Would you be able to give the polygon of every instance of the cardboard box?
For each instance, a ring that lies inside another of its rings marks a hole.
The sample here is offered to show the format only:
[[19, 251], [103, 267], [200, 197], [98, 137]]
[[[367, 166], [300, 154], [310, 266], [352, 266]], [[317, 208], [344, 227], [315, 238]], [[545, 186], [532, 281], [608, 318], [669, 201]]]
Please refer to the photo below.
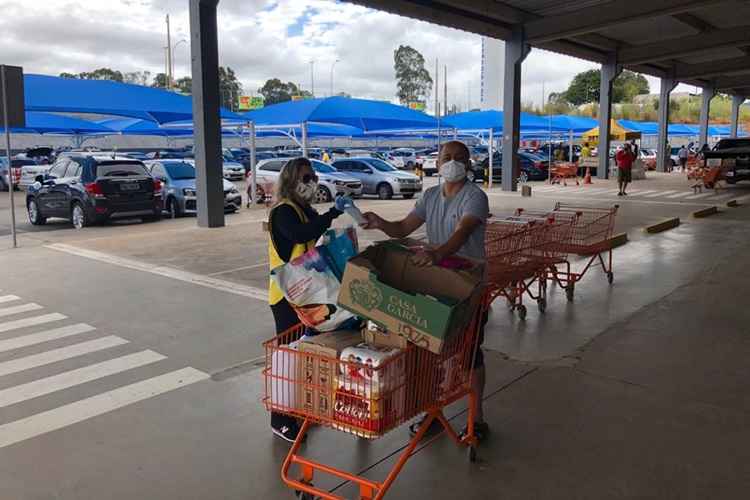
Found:
[[389, 241], [373, 245], [350, 260], [347, 264], [338, 299], [338, 304], [356, 314], [376, 322], [389, 330], [434, 353], [440, 353], [447, 338], [465, 329], [483, 294], [482, 280], [484, 269], [480, 264], [470, 270], [454, 270], [437, 266], [419, 267], [412, 263], [413, 252], [398, 242]]
[[347, 331], [329, 332], [305, 339], [298, 344], [298, 349], [301, 354], [301, 376], [300, 393], [297, 403], [303, 412], [329, 418], [333, 418], [333, 406], [339, 355], [345, 348], [359, 344], [361, 340], [361, 332], [357, 330]]
[[377, 326], [372, 321], [368, 321], [368, 326], [363, 331], [363, 339], [367, 344], [378, 347], [390, 347], [402, 349], [406, 348], [408, 344], [408, 340], [406, 337]]

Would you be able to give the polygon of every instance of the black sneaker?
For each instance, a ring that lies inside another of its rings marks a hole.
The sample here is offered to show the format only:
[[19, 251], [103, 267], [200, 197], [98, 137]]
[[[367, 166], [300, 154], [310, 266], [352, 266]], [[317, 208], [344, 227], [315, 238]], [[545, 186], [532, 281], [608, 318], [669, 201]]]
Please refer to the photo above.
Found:
[[294, 443], [300, 431], [300, 426], [295, 418], [283, 416], [284, 417], [273, 419], [271, 426], [273, 434], [288, 442]]
[[[484, 441], [488, 435], [490, 431], [488, 424], [485, 422], [480, 423], [476, 422], [474, 424], [474, 433], [477, 439], [480, 443]], [[468, 434], [468, 427], [465, 427], [458, 436], [462, 439]]]
[[[436, 435], [442, 432], [443, 428], [442, 423], [436, 418], [431, 422], [429, 427], [423, 436], [425, 438], [431, 437]], [[426, 414], [420, 420], [409, 425], [409, 432], [411, 437], [413, 437], [417, 434], [427, 418]]]

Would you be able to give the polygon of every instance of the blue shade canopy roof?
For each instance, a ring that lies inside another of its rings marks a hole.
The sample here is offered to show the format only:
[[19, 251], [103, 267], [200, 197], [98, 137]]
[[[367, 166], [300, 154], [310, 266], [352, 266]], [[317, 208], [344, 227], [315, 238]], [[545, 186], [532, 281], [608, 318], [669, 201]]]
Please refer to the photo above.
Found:
[[272, 105], [243, 114], [246, 118], [261, 126], [271, 125], [284, 126], [292, 126], [307, 122], [312, 123], [346, 125], [357, 128], [365, 132], [410, 129], [417, 130], [436, 129], [438, 121], [424, 113], [386, 102], [335, 96], [335, 97], [290, 101]]
[[[160, 89], [105, 80], [85, 80], [62, 78], [44, 75], [28, 74], [24, 76], [25, 104], [28, 111], [104, 114], [108, 115], [123, 116], [164, 123], [186, 120], [192, 120], [192, 98]], [[221, 115], [224, 119], [243, 121], [241, 117], [222, 108]]]
[[161, 128], [156, 122], [134, 118], [115, 118], [96, 121], [97, 123], [119, 134], [126, 135], [163, 136], [163, 137], [180, 136], [188, 136], [193, 135], [193, 130], [185, 128]]
[[[365, 132], [359, 128], [346, 125], [311, 123], [307, 125], [307, 133], [308, 137], [363, 137]], [[293, 126], [287, 127], [270, 128], [266, 127], [256, 130], [256, 137], [274, 137], [285, 136], [292, 134], [300, 139], [302, 135], [300, 126]]]
[[573, 131], [574, 134], [582, 133], [592, 129], [598, 125], [598, 120], [593, 118], [567, 115], [552, 115], [551, 119], [553, 128], [558, 129], [563, 129], [567, 131]]
[[[40, 112], [26, 111], [26, 126], [23, 128], [11, 128], [11, 133], [28, 133], [45, 134], [68, 135], [105, 135], [113, 133], [110, 129], [96, 123], [72, 117]], [[0, 122], [0, 131], [5, 131]]]
[[[471, 111], [448, 116], [441, 121], [442, 125], [446, 128], [453, 128], [466, 131], [485, 131], [491, 128], [497, 133], [502, 132], [503, 126], [503, 111], [488, 110], [486, 111]], [[550, 121], [548, 117], [543, 117], [526, 113], [521, 113], [521, 133], [528, 131], [550, 130]], [[566, 131], [569, 129], [556, 127], [552, 122], [552, 131]]]

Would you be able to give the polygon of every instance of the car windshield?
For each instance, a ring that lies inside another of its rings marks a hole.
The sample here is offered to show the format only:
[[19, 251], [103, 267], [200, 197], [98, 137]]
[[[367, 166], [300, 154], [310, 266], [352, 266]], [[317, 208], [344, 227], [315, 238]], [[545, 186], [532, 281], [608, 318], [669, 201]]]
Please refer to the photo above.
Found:
[[97, 165], [96, 172], [97, 177], [119, 177], [142, 176], [147, 176], [149, 175], [144, 165], [139, 163], [131, 163], [110, 162], [106, 163], [101, 163]]
[[194, 179], [196, 178], [196, 174], [194, 166], [188, 163], [181, 162], [179, 163], [169, 163], [163, 164], [169, 176], [174, 180], [181, 180]]
[[317, 161], [311, 161], [312, 166], [315, 171], [319, 173], [333, 173], [338, 171], [335, 168], [323, 162]]
[[364, 160], [368, 165], [374, 168], [379, 171], [384, 172], [390, 172], [399, 170], [394, 167], [386, 162], [378, 159], [371, 158]]

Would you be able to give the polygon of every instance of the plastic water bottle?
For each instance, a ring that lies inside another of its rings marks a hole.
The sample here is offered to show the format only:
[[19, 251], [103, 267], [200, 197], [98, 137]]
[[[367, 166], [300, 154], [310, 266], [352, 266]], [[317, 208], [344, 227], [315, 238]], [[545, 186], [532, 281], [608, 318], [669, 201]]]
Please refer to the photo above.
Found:
[[351, 206], [346, 207], [344, 211], [348, 215], [360, 226], [366, 223], [366, 220], [359, 209], [355, 206], [353, 202], [352, 202]]

